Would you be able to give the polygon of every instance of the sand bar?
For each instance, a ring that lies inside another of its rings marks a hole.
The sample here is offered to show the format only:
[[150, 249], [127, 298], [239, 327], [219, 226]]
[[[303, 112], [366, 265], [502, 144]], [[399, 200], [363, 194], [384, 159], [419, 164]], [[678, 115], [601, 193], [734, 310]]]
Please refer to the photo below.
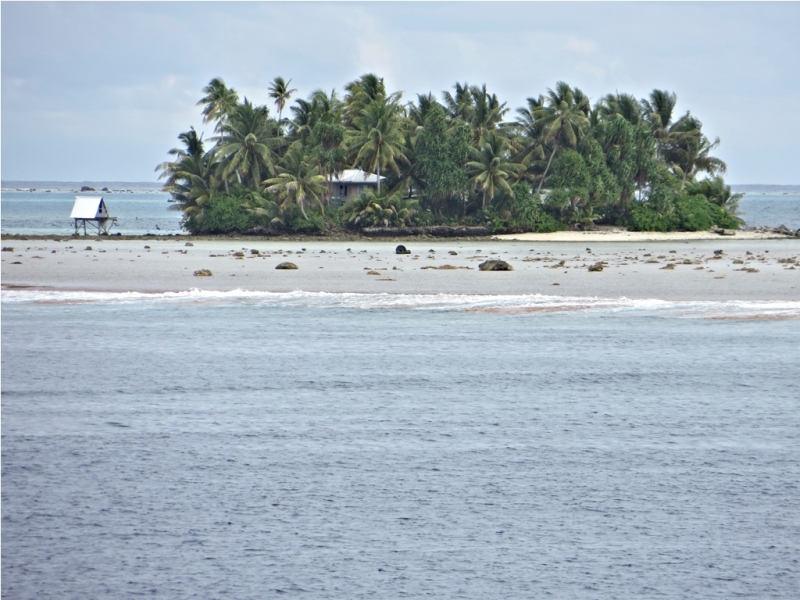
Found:
[[[74, 238], [64, 241], [7, 239], [2, 243], [15, 249], [1, 253], [3, 289], [41, 288], [55, 290], [166, 292], [196, 289], [217, 290], [340, 292], [419, 294], [538, 294], [579, 297], [681, 300], [800, 300], [800, 239], [727, 238], [657, 241], [640, 240], [614, 241], [596, 236], [575, 241], [501, 240], [436, 241], [413, 239], [404, 242], [413, 253], [405, 256], [395, 254], [396, 241], [329, 241], [317, 239], [303, 241], [251, 240], [192, 240], [187, 247], [187, 237], [168, 237], [137, 240]], [[487, 259], [502, 259], [513, 265], [513, 272], [480, 272], [477, 265]], [[298, 270], [276, 270], [275, 265], [288, 260], [298, 265]], [[196, 277], [194, 271], [208, 268], [214, 276]], [[590, 272], [587, 267], [603, 261], [602, 272]]]

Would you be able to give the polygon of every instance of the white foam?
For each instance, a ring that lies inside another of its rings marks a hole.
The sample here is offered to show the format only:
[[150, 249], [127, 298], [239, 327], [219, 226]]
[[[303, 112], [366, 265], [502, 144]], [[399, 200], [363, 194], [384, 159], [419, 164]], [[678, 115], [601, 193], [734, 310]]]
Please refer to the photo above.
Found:
[[800, 317], [800, 301], [669, 301], [657, 299], [643, 299], [551, 296], [542, 294], [504, 295], [354, 293], [340, 293], [295, 291], [286, 293], [247, 290], [215, 291], [193, 289], [188, 291], [156, 293], [29, 290], [7, 290], [2, 292], [2, 303], [74, 304], [85, 303], [117, 304], [232, 304], [291, 307], [346, 308], [367, 310], [391, 309], [512, 313], [585, 312], [656, 314], [667, 316], [713, 318], [777, 317]]

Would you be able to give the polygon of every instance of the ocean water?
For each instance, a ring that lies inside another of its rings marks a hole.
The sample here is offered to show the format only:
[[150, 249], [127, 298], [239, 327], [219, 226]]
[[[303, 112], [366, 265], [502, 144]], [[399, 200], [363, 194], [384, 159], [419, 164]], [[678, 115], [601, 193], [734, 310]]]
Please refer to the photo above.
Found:
[[[74, 223], [69, 217], [75, 200], [76, 192], [55, 189], [50, 192], [43, 191], [29, 192], [4, 189], [2, 193], [2, 233], [54, 235], [68, 235], [74, 232]], [[129, 192], [104, 193], [100, 192], [86, 192], [81, 195], [103, 195], [110, 213], [119, 219], [110, 232], [128, 235], [143, 235], [147, 233], [158, 235], [183, 233], [180, 224], [182, 212], [169, 210], [169, 194], [154, 190], [136, 190]]]
[[800, 387], [797, 376], [800, 303], [609, 301], [538, 296], [422, 296], [289, 293], [98, 294], [21, 291], [2, 293], [2, 594], [4, 598], [118, 598], [142, 595], [160, 598], [633, 598], [796, 598], [800, 583]]
[[[69, 217], [79, 183], [73, 184], [72, 189], [65, 189], [63, 184], [52, 182], [14, 182], [15, 187], [4, 187], [2, 193], [2, 233], [35, 234], [71, 234], [74, 226]], [[159, 191], [157, 184], [134, 183], [130, 184], [110, 184], [94, 183], [91, 187], [117, 189], [131, 187], [130, 191], [101, 194], [106, 200], [111, 214], [119, 219], [112, 232], [134, 235], [140, 235], [148, 233], [160, 235], [181, 233], [180, 222], [182, 215], [179, 211], [169, 211], [169, 195]], [[776, 227], [782, 224], [793, 229], [800, 229], [800, 193], [793, 186], [790, 192], [747, 192], [740, 203], [740, 215], [748, 227], [767, 226]], [[34, 192], [17, 190], [36, 188]]]

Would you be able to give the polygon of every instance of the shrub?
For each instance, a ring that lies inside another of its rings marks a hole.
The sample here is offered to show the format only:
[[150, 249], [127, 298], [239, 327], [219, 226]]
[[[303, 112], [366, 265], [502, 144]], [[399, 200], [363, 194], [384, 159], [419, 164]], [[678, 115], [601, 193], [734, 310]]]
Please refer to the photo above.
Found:
[[206, 200], [199, 212], [185, 219], [183, 227], [194, 234], [213, 234], [239, 232], [258, 226], [263, 225], [261, 216], [249, 212], [242, 198], [232, 195], [218, 194]]
[[637, 203], [631, 207], [629, 219], [626, 224], [629, 229], [633, 231], [655, 231], [662, 232], [673, 231], [676, 227], [678, 223], [674, 214], [667, 213], [667, 214], [657, 212], [649, 203]]

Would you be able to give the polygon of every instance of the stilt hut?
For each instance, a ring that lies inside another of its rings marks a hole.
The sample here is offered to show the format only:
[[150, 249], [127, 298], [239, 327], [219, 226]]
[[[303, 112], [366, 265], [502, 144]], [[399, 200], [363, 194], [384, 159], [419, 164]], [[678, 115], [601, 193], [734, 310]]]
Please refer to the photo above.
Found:
[[99, 235], [108, 234], [111, 228], [116, 222], [118, 218], [109, 216], [108, 209], [102, 196], [76, 196], [75, 201], [70, 218], [74, 219], [75, 230], [75, 234], [79, 233], [81, 226], [85, 236], [87, 233], [87, 224], [91, 230]]

